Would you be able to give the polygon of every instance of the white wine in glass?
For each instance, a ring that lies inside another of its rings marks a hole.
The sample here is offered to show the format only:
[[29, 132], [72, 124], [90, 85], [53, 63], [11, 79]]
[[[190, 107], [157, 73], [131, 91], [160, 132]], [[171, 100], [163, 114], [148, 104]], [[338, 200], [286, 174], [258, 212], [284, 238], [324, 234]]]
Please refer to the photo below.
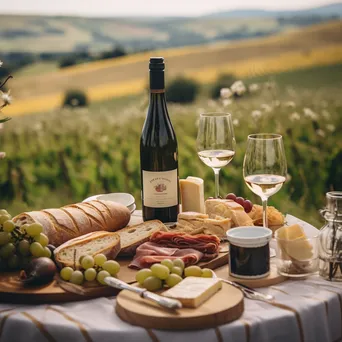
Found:
[[261, 198], [263, 206], [263, 223], [264, 227], [268, 227], [267, 218], [267, 202], [268, 198], [280, 190], [286, 179], [287, 169], [286, 159], [282, 136], [277, 134], [265, 134], [253, 134], [248, 136], [247, 146], [243, 166], [243, 174], [245, 182], [249, 189]]
[[233, 126], [231, 116], [229, 113], [209, 113], [205, 114], [201, 114], [200, 116], [197, 139], [197, 150], [199, 158], [208, 166], [213, 169], [215, 176], [215, 197], [219, 198], [219, 175], [220, 169], [228, 164], [233, 158], [235, 154], [235, 139]]

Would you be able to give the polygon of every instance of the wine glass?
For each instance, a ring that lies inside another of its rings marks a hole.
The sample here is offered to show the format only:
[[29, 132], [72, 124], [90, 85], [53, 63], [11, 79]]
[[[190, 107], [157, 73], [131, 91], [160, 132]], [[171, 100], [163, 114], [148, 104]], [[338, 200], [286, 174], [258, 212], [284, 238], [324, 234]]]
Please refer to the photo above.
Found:
[[197, 150], [199, 158], [208, 166], [213, 169], [215, 176], [215, 197], [219, 198], [219, 177], [220, 169], [228, 164], [233, 158], [235, 154], [235, 139], [233, 126], [231, 116], [229, 113], [206, 113], [200, 115], [197, 139]]
[[253, 134], [248, 136], [247, 146], [243, 164], [243, 175], [245, 182], [249, 189], [257, 195], [261, 197], [263, 208], [263, 226], [268, 227], [267, 216], [267, 202], [268, 198], [280, 190], [286, 179], [287, 169], [287, 165], [282, 136], [278, 134], [272, 134], [262, 133], [260, 134]]

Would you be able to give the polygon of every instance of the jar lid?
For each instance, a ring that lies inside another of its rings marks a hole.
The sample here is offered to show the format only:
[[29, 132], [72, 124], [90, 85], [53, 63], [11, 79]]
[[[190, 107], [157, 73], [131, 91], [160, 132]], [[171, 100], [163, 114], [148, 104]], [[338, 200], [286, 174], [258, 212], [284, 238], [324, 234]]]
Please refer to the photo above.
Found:
[[272, 231], [268, 228], [251, 226], [249, 227], [239, 227], [228, 230], [226, 234], [229, 242], [234, 245], [239, 247], [252, 248], [261, 247], [267, 244], [271, 240], [272, 236]]

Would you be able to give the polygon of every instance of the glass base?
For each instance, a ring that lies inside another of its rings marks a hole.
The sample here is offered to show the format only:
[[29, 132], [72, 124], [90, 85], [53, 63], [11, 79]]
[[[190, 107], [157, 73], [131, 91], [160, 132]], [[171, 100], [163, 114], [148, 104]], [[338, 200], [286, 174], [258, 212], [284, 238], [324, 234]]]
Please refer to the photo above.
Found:
[[326, 280], [334, 282], [342, 282], [342, 262], [333, 262], [326, 260], [320, 259], [319, 264], [319, 275]]

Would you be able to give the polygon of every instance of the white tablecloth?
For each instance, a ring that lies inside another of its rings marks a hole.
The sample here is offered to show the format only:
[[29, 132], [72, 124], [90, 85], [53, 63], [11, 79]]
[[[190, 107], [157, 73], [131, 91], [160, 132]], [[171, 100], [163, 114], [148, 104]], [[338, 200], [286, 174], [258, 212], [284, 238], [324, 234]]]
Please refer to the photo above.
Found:
[[58, 341], [65, 342], [69, 341], [106, 342], [118, 341], [123, 342], [182, 342], [228, 341], [237, 342], [291, 342], [314, 341], [319, 342], [342, 341], [342, 284], [329, 282], [315, 275], [305, 280], [292, 280], [267, 288], [260, 289], [261, 292], [269, 293], [275, 296], [275, 304], [267, 303], [245, 299], [245, 311], [241, 318], [228, 324], [212, 329], [179, 332], [173, 331], [149, 330], [128, 324], [120, 319], [115, 312], [115, 298], [103, 298], [73, 303], [31, 306], [0, 304], [0, 341], [18, 342], [22, 341], [49, 342]]

